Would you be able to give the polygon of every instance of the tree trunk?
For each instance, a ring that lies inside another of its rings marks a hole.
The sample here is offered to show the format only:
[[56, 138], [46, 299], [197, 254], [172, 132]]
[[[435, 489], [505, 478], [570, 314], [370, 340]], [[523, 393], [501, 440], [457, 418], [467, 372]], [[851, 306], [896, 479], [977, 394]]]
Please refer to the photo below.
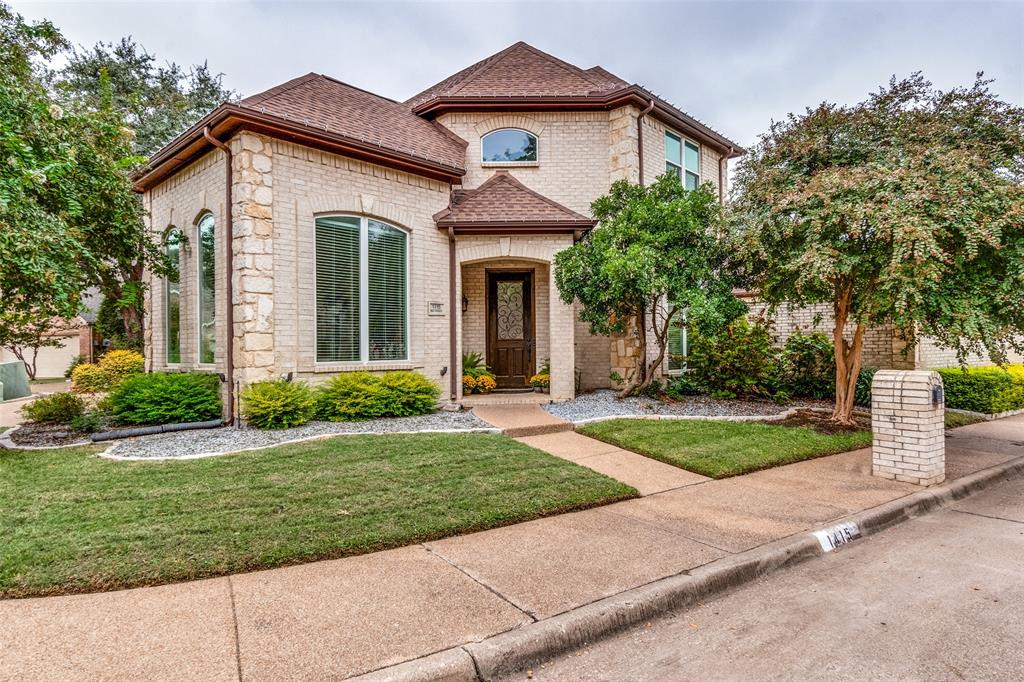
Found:
[[[671, 320], [676, 311], [675, 306], [665, 314], [661, 326], [659, 327], [657, 310], [661, 300], [656, 299], [652, 303], [652, 326], [657, 346], [657, 356], [647, 365], [646, 346], [641, 361], [646, 366], [645, 377], [641, 384], [635, 390], [636, 395], [644, 393], [653, 382], [658, 369], [664, 361], [666, 351], [668, 334]], [[646, 335], [646, 327], [643, 334]]]
[[853, 415], [856, 387], [862, 363], [862, 351], [865, 326], [862, 322], [857, 322], [852, 343], [846, 341], [844, 334], [849, 318], [852, 289], [848, 288], [841, 293], [835, 305], [835, 321], [833, 336], [836, 371], [836, 380], [835, 403], [831, 420], [842, 425], [855, 425]]

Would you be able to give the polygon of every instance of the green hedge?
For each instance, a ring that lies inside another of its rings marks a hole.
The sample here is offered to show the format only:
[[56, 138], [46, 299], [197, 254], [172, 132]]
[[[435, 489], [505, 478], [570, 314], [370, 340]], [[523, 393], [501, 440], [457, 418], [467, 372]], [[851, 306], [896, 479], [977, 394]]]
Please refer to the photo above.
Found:
[[1024, 365], [1012, 365], [1005, 369], [998, 367], [971, 368], [966, 370], [959, 368], [947, 368], [937, 370], [943, 379], [947, 407], [991, 414], [1020, 409], [1024, 409]]
[[342, 373], [321, 385], [317, 392], [317, 418], [332, 421], [343, 421], [384, 417], [400, 417], [427, 414], [435, 409], [439, 391], [437, 384], [419, 373], [407, 371], [394, 371], [378, 375], [365, 372]]
[[306, 383], [281, 380], [269, 380], [251, 384], [242, 391], [241, 398], [243, 416], [250, 425], [263, 429], [277, 429], [297, 427], [308, 423], [314, 415], [316, 402], [315, 395]]
[[222, 414], [219, 376], [209, 373], [191, 372], [187, 373], [161, 373], [141, 374], [129, 377], [112, 389], [107, 400], [111, 414], [117, 423], [132, 425], [151, 425], [206, 421], [220, 418]]

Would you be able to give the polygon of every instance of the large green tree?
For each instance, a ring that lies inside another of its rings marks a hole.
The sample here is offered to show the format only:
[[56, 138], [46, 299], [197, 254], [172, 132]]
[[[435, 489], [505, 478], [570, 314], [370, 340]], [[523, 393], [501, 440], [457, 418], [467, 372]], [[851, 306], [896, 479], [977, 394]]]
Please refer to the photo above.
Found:
[[71, 318], [79, 311], [81, 291], [92, 283], [91, 273], [102, 266], [102, 248], [96, 249], [95, 235], [111, 238], [121, 235], [109, 226], [132, 226], [141, 232], [141, 207], [134, 194], [127, 174], [135, 160], [128, 131], [123, 127], [121, 117], [107, 105], [87, 110], [57, 98], [51, 88], [52, 76], [45, 64], [68, 47], [58, 30], [49, 22], [28, 23], [0, 3], [0, 317], [5, 336], [0, 343], [9, 346], [27, 324], [34, 329], [46, 320]]
[[[581, 302], [581, 316], [595, 334], [638, 333], [639, 353], [637, 370], [625, 378], [621, 396], [646, 391], [664, 361], [671, 327], [685, 313], [689, 324], [708, 329], [732, 320], [744, 307], [732, 295], [732, 281], [723, 267], [726, 259], [721, 208], [709, 184], [690, 192], [683, 187], [677, 176], [667, 172], [648, 187], [620, 181], [613, 184], [608, 194], [592, 203], [592, 214], [600, 223], [575, 245], [556, 254], [556, 283], [564, 303]], [[648, 335], [637, 330], [649, 329], [657, 349], [648, 361]]]
[[912, 341], [925, 334], [956, 350], [962, 360], [971, 352], [987, 353], [995, 362], [1003, 362], [1009, 350], [1021, 350], [1024, 312], [1024, 109], [1000, 100], [980, 74], [972, 86], [941, 91], [918, 74], [901, 81], [895, 80], [857, 105], [843, 106], [827, 103], [775, 123], [739, 166], [734, 187], [734, 247], [742, 254], [748, 282], [770, 306], [830, 303], [834, 313], [833, 341], [836, 364], [836, 398], [833, 420], [850, 423], [865, 334], [872, 325], [892, 324]]

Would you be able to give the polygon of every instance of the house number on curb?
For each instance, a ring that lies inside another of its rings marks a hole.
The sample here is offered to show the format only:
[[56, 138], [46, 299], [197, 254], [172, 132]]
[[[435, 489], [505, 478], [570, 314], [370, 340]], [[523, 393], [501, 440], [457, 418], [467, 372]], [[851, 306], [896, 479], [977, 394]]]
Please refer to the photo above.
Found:
[[822, 548], [826, 552], [831, 551], [860, 537], [861, 535], [860, 530], [856, 523], [851, 522], [847, 522], [829, 528], [817, 531], [813, 533], [818, 540]]

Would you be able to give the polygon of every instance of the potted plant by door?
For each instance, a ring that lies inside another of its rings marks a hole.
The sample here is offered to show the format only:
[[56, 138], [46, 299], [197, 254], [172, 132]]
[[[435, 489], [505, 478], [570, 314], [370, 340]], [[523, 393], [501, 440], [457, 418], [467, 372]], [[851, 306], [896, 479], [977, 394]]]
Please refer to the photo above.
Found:
[[531, 385], [537, 393], [545, 393], [549, 392], [550, 378], [549, 374], [541, 373], [533, 375], [530, 379], [530, 383]]
[[490, 371], [484, 362], [482, 354], [478, 352], [463, 353], [462, 359], [464, 396], [473, 393], [487, 394], [496, 388], [496, 382], [494, 374]]

